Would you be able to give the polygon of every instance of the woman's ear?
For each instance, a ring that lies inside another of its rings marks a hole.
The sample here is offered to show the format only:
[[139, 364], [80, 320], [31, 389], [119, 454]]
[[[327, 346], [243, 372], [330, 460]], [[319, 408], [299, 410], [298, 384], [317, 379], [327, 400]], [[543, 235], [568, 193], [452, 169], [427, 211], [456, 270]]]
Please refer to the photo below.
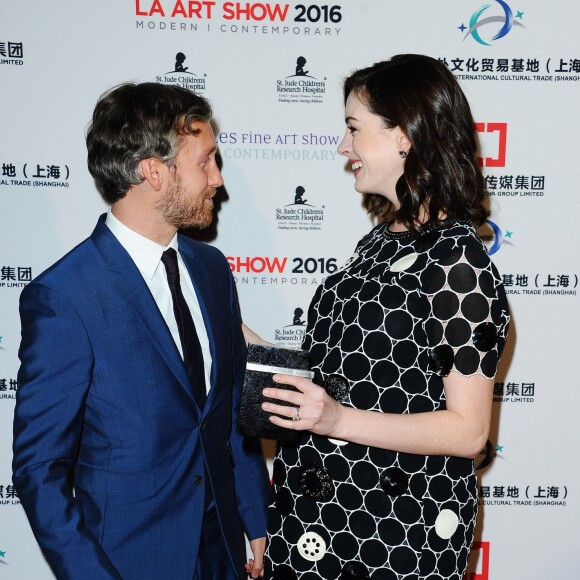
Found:
[[409, 151], [412, 145], [412, 144], [409, 138], [398, 128], [398, 129], [400, 133], [397, 140], [399, 151], [403, 151], [407, 153], [407, 155]]

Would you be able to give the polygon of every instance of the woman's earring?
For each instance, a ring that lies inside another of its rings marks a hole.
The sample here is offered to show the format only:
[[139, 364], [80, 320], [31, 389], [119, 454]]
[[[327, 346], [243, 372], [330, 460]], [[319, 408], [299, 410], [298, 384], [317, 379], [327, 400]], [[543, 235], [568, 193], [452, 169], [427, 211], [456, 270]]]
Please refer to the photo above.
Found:
[[408, 156], [408, 152], [404, 150], [400, 150], [399, 153], [399, 154], [401, 157], [402, 158], [406, 158]]

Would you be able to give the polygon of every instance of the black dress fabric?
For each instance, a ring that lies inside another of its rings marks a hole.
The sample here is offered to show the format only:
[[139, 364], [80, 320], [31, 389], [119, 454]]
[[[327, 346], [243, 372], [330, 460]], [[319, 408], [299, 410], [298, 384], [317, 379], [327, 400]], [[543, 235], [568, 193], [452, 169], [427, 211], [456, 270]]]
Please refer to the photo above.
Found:
[[[352, 258], [319, 287], [311, 303], [303, 348], [309, 350], [316, 381], [345, 406], [373, 411], [403, 414], [445, 410], [445, 397], [442, 378], [451, 372], [493, 378], [506, 335], [509, 318], [507, 303], [501, 280], [473, 226], [453, 221], [416, 237], [407, 232], [393, 233], [381, 224], [360, 241]], [[356, 579], [389, 580], [462, 580], [473, 537], [477, 507], [477, 490], [473, 461], [465, 458], [408, 454], [354, 444], [305, 433], [298, 444], [280, 442], [274, 462], [265, 578], [276, 580]]]

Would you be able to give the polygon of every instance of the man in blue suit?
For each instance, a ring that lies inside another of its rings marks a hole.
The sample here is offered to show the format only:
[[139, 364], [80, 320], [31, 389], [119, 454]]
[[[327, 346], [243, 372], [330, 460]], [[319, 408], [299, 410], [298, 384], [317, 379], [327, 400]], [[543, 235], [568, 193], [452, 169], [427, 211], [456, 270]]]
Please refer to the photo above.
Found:
[[245, 364], [245, 350], [235, 289], [228, 263], [220, 251], [177, 234], [178, 228], [207, 227], [213, 219], [213, 195], [223, 182], [216, 160], [215, 138], [210, 124], [211, 110], [205, 99], [179, 87], [146, 83], [121, 85], [99, 98], [87, 136], [89, 170], [111, 210], [100, 218], [92, 235], [23, 289], [21, 299], [22, 341], [20, 351], [19, 387], [14, 420], [14, 484], [45, 556], [58, 579], [191, 580], [238, 580], [244, 574], [244, 530], [255, 557], [246, 565], [254, 578], [262, 573], [265, 542], [268, 481], [259, 441], [244, 439], [235, 431]]

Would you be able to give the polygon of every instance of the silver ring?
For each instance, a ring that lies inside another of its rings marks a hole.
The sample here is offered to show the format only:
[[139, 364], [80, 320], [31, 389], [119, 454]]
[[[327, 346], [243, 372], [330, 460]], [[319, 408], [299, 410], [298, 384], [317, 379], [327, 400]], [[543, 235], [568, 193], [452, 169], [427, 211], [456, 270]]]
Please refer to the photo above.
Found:
[[295, 410], [295, 413], [293, 417], [292, 418], [293, 421], [300, 421], [300, 409], [298, 406]]

